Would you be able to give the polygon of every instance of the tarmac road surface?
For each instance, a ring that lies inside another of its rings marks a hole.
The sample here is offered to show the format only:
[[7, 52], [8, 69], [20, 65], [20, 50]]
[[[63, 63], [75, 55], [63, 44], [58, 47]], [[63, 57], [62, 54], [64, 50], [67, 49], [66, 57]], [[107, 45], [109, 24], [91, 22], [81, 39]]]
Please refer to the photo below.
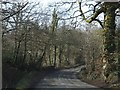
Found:
[[99, 88], [94, 86], [81, 81], [82, 80], [77, 79], [76, 74], [77, 71], [78, 73], [81, 69], [81, 67], [76, 67], [78, 68], [73, 68], [69, 69], [59, 70], [51, 73], [46, 76], [41, 80], [40, 81], [36, 86], [35, 88], [90, 88], [102, 90], [103, 89], [99, 89]]

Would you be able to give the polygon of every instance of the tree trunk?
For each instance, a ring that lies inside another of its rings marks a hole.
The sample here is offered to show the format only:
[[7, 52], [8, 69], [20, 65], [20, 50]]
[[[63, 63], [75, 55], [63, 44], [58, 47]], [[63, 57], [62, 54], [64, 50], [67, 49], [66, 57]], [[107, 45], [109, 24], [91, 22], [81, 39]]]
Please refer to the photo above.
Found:
[[68, 43], [67, 48], [67, 54], [66, 59], [67, 65], [70, 65], [70, 47]]
[[120, 82], [120, 31], [119, 29], [117, 35], [118, 33], [118, 46], [117, 50], [118, 56], [118, 79]]
[[41, 67], [43, 62], [44, 56], [45, 58], [46, 51], [46, 47], [45, 45], [43, 53], [42, 54], [42, 55], [37, 62], [37, 64]]
[[59, 51], [59, 67], [61, 67], [62, 60], [61, 55], [62, 57], [62, 46], [60, 44]]
[[115, 10], [116, 10], [114, 6], [116, 4], [112, 3], [106, 3], [105, 6], [106, 11], [105, 9], [104, 22], [104, 36], [103, 34], [104, 38], [104, 57], [103, 61], [104, 63], [103, 70], [103, 74], [105, 81], [105, 83], [107, 79], [111, 73], [112, 72], [114, 71], [112, 66], [114, 61], [114, 57], [115, 49], [116, 48], [115, 45], [115, 27], [116, 29], [115, 20]]
[[55, 44], [54, 49], [54, 67], [56, 67], [56, 52], [57, 46]]
[[49, 59], [50, 67], [52, 65], [51, 58], [50, 52], [49, 54]]
[[[17, 63], [18, 64], [19, 62], [18, 62], [18, 54], [19, 54], [20, 46], [21, 46], [21, 40], [18, 42], [18, 45], [16, 45], [15, 49], [16, 48], [15, 53], [14, 53], [14, 64], [16, 64]], [[16, 44], [17, 44], [17, 43]]]
[[26, 54], [27, 50], [27, 42], [26, 37], [27, 39], [26, 33], [25, 35], [24, 39], [25, 37], [24, 44], [24, 54], [23, 59], [21, 64], [23, 65], [25, 62], [26, 56], [27, 52]]

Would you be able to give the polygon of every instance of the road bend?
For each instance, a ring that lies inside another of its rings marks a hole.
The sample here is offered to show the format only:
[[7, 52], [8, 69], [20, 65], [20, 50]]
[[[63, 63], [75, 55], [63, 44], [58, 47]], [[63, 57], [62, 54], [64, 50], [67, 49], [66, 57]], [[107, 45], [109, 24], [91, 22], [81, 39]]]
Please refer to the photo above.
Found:
[[76, 67], [78, 68], [74, 68], [68, 69], [60, 70], [50, 73], [41, 80], [40, 81], [36, 86], [36, 88], [90, 88], [102, 90], [103, 89], [100, 89], [97, 87], [86, 83], [81, 81], [82, 80], [77, 79], [76, 74], [77, 71], [78, 73], [81, 69], [81, 67]]

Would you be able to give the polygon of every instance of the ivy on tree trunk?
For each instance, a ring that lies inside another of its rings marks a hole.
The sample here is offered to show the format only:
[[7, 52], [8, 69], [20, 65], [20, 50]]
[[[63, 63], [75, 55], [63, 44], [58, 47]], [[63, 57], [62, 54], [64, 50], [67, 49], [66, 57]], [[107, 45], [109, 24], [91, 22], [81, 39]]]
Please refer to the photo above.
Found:
[[116, 29], [115, 20], [115, 13], [116, 7], [115, 9], [115, 4], [111, 3], [106, 3], [105, 5], [104, 20], [104, 36], [103, 34], [104, 38], [104, 57], [105, 63], [104, 64], [105, 68], [103, 68], [104, 72], [104, 76], [107, 77], [104, 79], [107, 79], [110, 74], [115, 70], [112, 69], [114, 69], [112, 65], [113, 65], [114, 61], [114, 54], [116, 49], [115, 42], [115, 27]]

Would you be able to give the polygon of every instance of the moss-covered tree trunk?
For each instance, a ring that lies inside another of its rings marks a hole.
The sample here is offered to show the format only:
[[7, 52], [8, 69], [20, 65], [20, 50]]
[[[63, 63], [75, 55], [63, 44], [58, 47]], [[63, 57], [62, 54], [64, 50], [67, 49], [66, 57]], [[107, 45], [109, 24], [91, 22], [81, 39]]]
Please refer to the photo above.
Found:
[[118, 79], [120, 82], [120, 28], [117, 33], [118, 37], [118, 46], [117, 50], [118, 56]]
[[[81, 8], [82, 6], [80, 1], [79, 3], [79, 0], [78, 1], [79, 7], [79, 9], [81, 13], [81, 15], [86, 22], [91, 23], [93, 21], [98, 21], [99, 23], [102, 27], [103, 29], [104, 27], [104, 35], [103, 33], [104, 39], [104, 52], [103, 65], [104, 63], [103, 67], [102, 72], [103, 70], [103, 75], [105, 80], [106, 82], [106, 80], [113, 71], [115, 71], [117, 65], [115, 65], [115, 53], [116, 49], [115, 40], [115, 28], [116, 30], [115, 20], [116, 12], [115, 12], [120, 6], [120, 2], [103, 2], [100, 7], [100, 8], [96, 10], [93, 14], [90, 19], [87, 19], [84, 14]], [[98, 15], [102, 14], [100, 13], [104, 13], [104, 26], [103, 24], [98, 18], [97, 20]], [[120, 63], [118, 59], [118, 67]], [[97, 3], [96, 5], [98, 5]]]
[[115, 42], [115, 27], [116, 29], [115, 20], [115, 12], [116, 8], [115, 7], [115, 3], [111, 3], [108, 2], [106, 3], [105, 4], [104, 20], [104, 58], [103, 60], [104, 64], [103, 69], [103, 73], [105, 81], [106, 81], [109, 76], [114, 70], [113, 65], [114, 59], [115, 47], [116, 49]]

